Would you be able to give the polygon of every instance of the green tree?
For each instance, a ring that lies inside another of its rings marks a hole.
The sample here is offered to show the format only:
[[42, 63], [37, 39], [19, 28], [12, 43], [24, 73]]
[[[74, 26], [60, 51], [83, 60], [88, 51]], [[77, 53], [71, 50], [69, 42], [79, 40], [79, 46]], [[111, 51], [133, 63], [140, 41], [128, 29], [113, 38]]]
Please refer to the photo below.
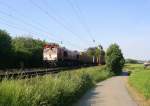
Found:
[[107, 69], [115, 74], [120, 74], [122, 71], [123, 65], [124, 67], [125, 59], [124, 58], [121, 50], [117, 44], [112, 44], [112, 46], [111, 44], [107, 50], [106, 55], [106, 63]]
[[105, 65], [105, 51], [104, 51], [102, 46], [100, 45], [97, 47], [91, 47], [86, 50], [88, 51], [86, 51], [89, 56], [93, 57], [93, 55], [96, 59], [96, 60], [98, 63], [103, 65], [104, 63]]
[[44, 41], [39, 40], [27, 37], [17, 37], [13, 39], [12, 43], [14, 52], [15, 52], [15, 65], [18, 66], [33, 67], [37, 66], [41, 66], [42, 64], [42, 55], [43, 47], [45, 43]]
[[126, 59], [126, 61], [125, 59], [126, 63], [137, 64], [139, 63], [139, 61], [135, 59]]
[[7, 32], [3, 30], [0, 30], [0, 68], [4, 68], [10, 65], [11, 50], [11, 38]]
[[96, 51], [96, 47], [91, 47], [89, 48], [88, 48], [86, 52], [89, 56], [94, 57], [92, 56], [96, 56], [96, 52], [94, 51]]

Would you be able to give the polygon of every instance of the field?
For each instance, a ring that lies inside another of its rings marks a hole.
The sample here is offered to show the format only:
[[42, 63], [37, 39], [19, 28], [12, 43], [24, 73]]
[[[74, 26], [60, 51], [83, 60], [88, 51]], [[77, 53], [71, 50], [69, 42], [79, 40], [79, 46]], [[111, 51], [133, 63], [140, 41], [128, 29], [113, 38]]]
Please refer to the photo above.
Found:
[[0, 106], [71, 106], [72, 103], [76, 101], [90, 88], [94, 86], [96, 82], [101, 81], [111, 76], [105, 69], [105, 67], [101, 67], [97, 66], [97, 67], [84, 68], [73, 71], [60, 72], [60, 73], [54, 75], [38, 76], [34, 78], [30, 79], [10, 80], [6, 79], [0, 82]]
[[124, 69], [124, 70], [133, 72], [137, 71], [141, 71], [144, 70], [144, 65], [142, 64], [125, 64]]
[[132, 86], [143, 95], [144, 95], [145, 99], [148, 99], [146, 100], [150, 99], [150, 69], [144, 69], [143, 65], [141, 64], [128, 64], [125, 66], [125, 70], [126, 69], [132, 72], [131, 76], [129, 78], [129, 84]]

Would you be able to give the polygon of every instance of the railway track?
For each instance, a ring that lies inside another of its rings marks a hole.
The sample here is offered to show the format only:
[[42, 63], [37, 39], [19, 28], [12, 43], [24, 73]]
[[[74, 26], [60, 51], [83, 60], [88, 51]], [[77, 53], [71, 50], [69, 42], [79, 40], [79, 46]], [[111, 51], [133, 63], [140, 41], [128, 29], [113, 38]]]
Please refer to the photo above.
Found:
[[57, 68], [53, 68], [41, 69], [27, 70], [15, 72], [6, 72], [0, 73], [0, 80], [5, 79], [3, 78], [10, 79], [20, 79], [29, 78], [40, 75], [40, 76], [48, 74], [52, 74], [67, 70], [72, 69], [81, 68], [79, 67], [55, 67]]

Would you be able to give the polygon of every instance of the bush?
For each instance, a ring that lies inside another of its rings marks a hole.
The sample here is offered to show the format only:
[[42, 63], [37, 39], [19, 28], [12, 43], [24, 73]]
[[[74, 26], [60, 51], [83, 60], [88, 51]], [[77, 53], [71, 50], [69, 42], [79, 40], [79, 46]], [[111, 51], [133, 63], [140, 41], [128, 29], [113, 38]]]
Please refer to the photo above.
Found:
[[10, 61], [11, 59], [10, 58], [12, 53], [11, 48], [11, 38], [7, 32], [3, 30], [0, 30], [0, 68], [3, 68], [11, 66], [10, 65]]
[[78, 99], [90, 88], [98, 81], [101, 81], [109, 77], [109, 72], [99, 67], [94, 67], [90, 68], [86, 68], [80, 69], [73, 71], [62, 72], [55, 75], [47, 75], [42, 77], [38, 77], [30, 79], [18, 80], [3, 80], [0, 84], [0, 105], [3, 106], [51, 106], [69, 106]]
[[2, 30], [0, 30], [0, 69], [12, 68], [33, 67], [41, 67], [43, 62], [42, 55], [43, 49], [44, 44], [45, 46], [45, 42], [40, 40], [27, 37], [17, 37], [13, 39], [10, 36], [6, 31]]
[[22, 66], [27, 67], [40, 67], [42, 64], [43, 59], [42, 58], [43, 47], [45, 43], [44, 41], [38, 40], [32, 38], [22, 37], [17, 37], [13, 39], [12, 42], [12, 46], [15, 54], [14, 55], [14, 66], [19, 67], [20, 67], [22, 63]]
[[117, 44], [114, 44], [110, 45], [111, 46], [107, 49], [106, 56], [106, 64], [107, 68], [109, 71], [114, 73], [115, 74], [120, 74], [122, 71], [122, 69], [124, 65], [125, 61], [122, 53], [121, 50]]

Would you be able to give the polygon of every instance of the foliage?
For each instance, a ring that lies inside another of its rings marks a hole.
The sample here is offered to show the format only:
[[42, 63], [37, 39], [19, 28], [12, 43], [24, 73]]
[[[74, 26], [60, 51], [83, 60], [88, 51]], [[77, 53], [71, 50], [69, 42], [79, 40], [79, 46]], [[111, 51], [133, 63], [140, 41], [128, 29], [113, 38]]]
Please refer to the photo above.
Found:
[[11, 106], [69, 106], [79, 98], [90, 88], [98, 81], [100, 81], [110, 77], [109, 72], [107, 71], [102, 67], [103, 68], [97, 67], [92, 67], [90, 68], [84, 68], [72, 71], [62, 72], [55, 75], [47, 75], [42, 77], [38, 77], [30, 79], [18, 80], [3, 80], [0, 84], [0, 105]]
[[[10, 64], [10, 60], [12, 59], [10, 59], [11, 55], [10, 57], [11, 51], [11, 38], [7, 32], [3, 30], [0, 30], [0, 68], [2, 68], [6, 67], [6, 65]], [[9, 62], [6, 61], [8, 61], [9, 59]]]
[[16, 65], [20, 65], [21, 62], [24, 66], [29, 67], [41, 66], [42, 62], [42, 53], [43, 47], [45, 43], [45, 42], [31, 38], [27, 37], [17, 37], [13, 39], [12, 43], [13, 49], [15, 53], [15, 61]]
[[122, 71], [122, 69], [124, 65], [125, 61], [122, 53], [121, 50], [117, 44], [112, 44], [112, 46], [111, 44], [107, 50], [106, 55], [106, 65], [108, 70], [116, 74], [120, 74]]
[[150, 99], [150, 69], [145, 69], [144, 70], [143, 65], [139, 64], [128, 64], [128, 66], [126, 66], [126, 69], [133, 71], [132, 72], [131, 76], [129, 78], [129, 84], [135, 88], [141, 93], [143, 94], [146, 99]]
[[126, 59], [126, 61], [125, 59], [126, 63], [136, 64], [139, 63], [138, 60], [132, 59]]
[[92, 47], [88, 48], [88, 50], [86, 52], [89, 56], [94, 57], [95, 57], [95, 59], [99, 60], [99, 64], [100, 64], [104, 65], [105, 63], [105, 51], [104, 51], [102, 46], [100, 45], [97, 47]]
[[88, 51], [86, 51], [89, 56], [94, 57], [92, 56], [98, 57], [106, 55], [105, 54], [105, 53], [102, 46], [100, 44], [99, 47], [91, 47], [86, 50]]
[[96, 56], [96, 50], [98, 54], [98, 51], [96, 47], [90, 47], [90, 49], [89, 47], [87, 51], [86, 51], [88, 55], [92, 57], [95, 56]]
[[42, 64], [42, 55], [43, 47], [45, 44], [45, 42], [40, 40], [27, 37], [17, 37], [13, 39], [10, 36], [6, 31], [2, 30], [0, 30], [0, 69], [11, 68], [29, 67], [40, 67]]

